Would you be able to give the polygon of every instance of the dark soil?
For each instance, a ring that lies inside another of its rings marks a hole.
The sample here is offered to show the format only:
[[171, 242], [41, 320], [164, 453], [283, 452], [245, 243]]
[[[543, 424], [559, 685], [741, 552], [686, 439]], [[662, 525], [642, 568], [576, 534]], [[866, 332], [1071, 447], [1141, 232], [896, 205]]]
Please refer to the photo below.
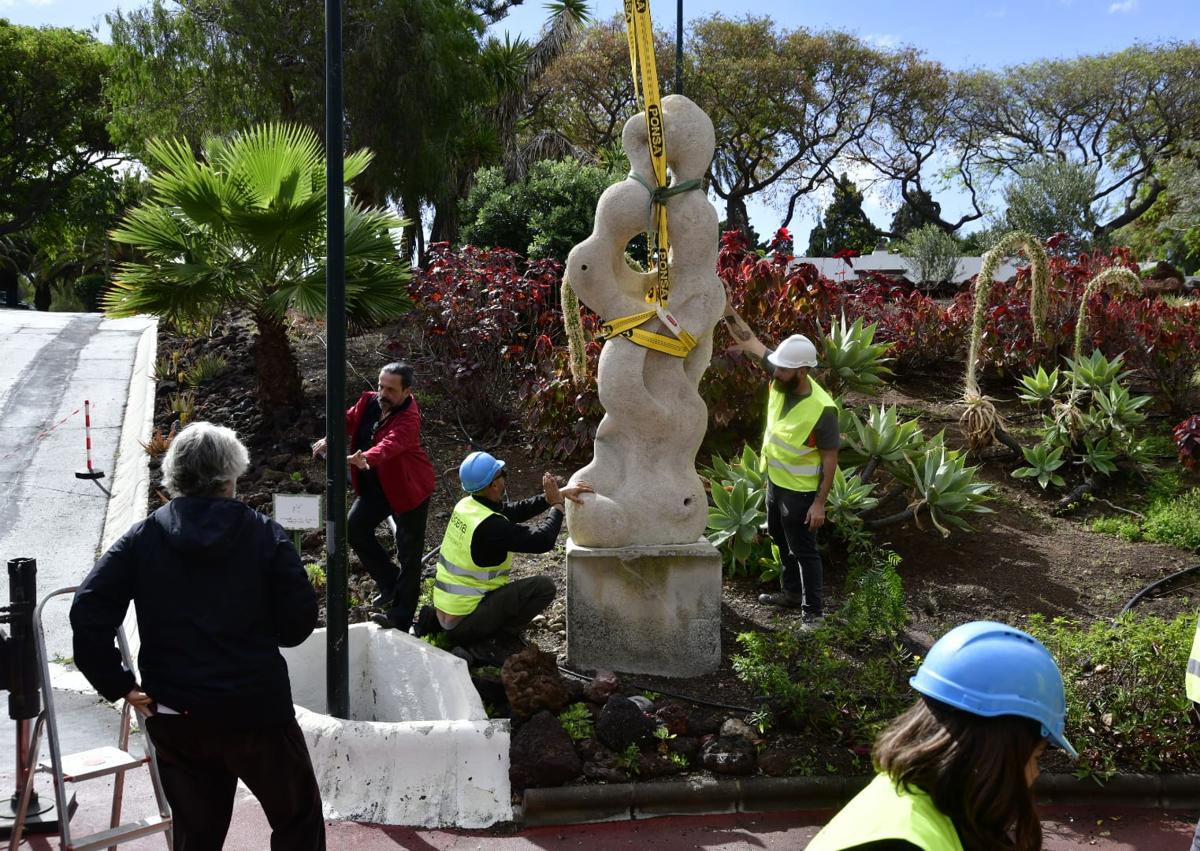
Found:
[[[974, 516], [974, 533], [956, 532], [948, 538], [910, 523], [881, 530], [877, 538], [900, 554], [909, 621], [901, 640], [911, 651], [923, 654], [938, 635], [964, 621], [987, 618], [1020, 625], [1029, 612], [1091, 620], [1116, 615], [1128, 599], [1149, 583], [1197, 562], [1196, 554], [1154, 544], [1131, 543], [1087, 530], [1080, 515], [1054, 516], [1054, 500], [1043, 495], [1034, 482], [1009, 477], [1015, 459], [1002, 456], [982, 467], [982, 476], [995, 485], [994, 514]], [[249, 447], [253, 466], [239, 484], [239, 498], [269, 514], [274, 493], [324, 493], [324, 464], [312, 460], [308, 446], [324, 434], [325, 353], [323, 324], [295, 320], [290, 330], [304, 380], [305, 404], [297, 415], [281, 419], [258, 410], [251, 351], [252, 325], [245, 319], [229, 318], [207, 339], [184, 338], [159, 328], [159, 357], [178, 350], [183, 365], [204, 352], [220, 352], [232, 365], [224, 375], [197, 388], [194, 417], [234, 427]], [[347, 346], [347, 405], [372, 386], [380, 366], [401, 356], [413, 363], [418, 375], [415, 393], [423, 413], [423, 440], [439, 476], [430, 512], [426, 550], [437, 545], [458, 493], [457, 464], [470, 449], [484, 447], [506, 461], [512, 498], [539, 493], [542, 471], [550, 470], [564, 480], [581, 465], [541, 461], [533, 451], [538, 440], [514, 426], [502, 434], [468, 435], [445, 394], [421, 379], [436, 374], [436, 364], [423, 354], [418, 332], [403, 324], [352, 337]], [[775, 629], [794, 616], [757, 603], [761, 587], [749, 580], [726, 580], [723, 593], [722, 664], [717, 673], [687, 681], [636, 675], [621, 678], [624, 692], [650, 691], [703, 704], [722, 717], [744, 717], [761, 702], [731, 670], [738, 632]], [[898, 405], [904, 418], [919, 416], [928, 434], [944, 428], [950, 446], [962, 445], [953, 404], [958, 395], [959, 376], [955, 373], [906, 377], [874, 399], [850, 398], [847, 402], [865, 407], [867, 401]], [[544, 574], [555, 579], [561, 595], [526, 634], [543, 649], [561, 658], [564, 648], [565, 531], [558, 548], [542, 556], [516, 555], [513, 576]], [[786, 734], [772, 745], [801, 748], [813, 764], [838, 772], [863, 772], [863, 752]], [[833, 546], [826, 555], [826, 610], [833, 613], [843, 601], [845, 557]], [[351, 622], [365, 621], [374, 587], [351, 555]], [[1170, 618], [1191, 607], [1187, 597], [1167, 594], [1143, 601], [1137, 611]], [[1010, 385], [998, 385], [990, 391], [1013, 428], [1033, 424], [1015, 402]], [[165, 434], [177, 419], [167, 400], [180, 389], [169, 376], [159, 381], [156, 424]], [[323, 561], [323, 532], [305, 533], [302, 548], [305, 562]], [[1143, 485], [1135, 480], [1124, 492], [1101, 494], [1115, 504], [1136, 505]], [[166, 497], [152, 484], [151, 508]], [[1149, 427], [1165, 433], [1169, 425], [1163, 420]]]

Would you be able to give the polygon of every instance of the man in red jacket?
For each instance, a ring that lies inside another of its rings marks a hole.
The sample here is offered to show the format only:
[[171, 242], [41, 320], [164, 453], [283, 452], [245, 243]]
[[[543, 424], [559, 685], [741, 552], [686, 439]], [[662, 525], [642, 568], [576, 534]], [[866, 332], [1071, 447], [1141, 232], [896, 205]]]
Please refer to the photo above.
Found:
[[[383, 366], [378, 379], [378, 392], [365, 391], [346, 415], [351, 480], [356, 496], [347, 518], [349, 544], [376, 583], [379, 593], [373, 603], [383, 611], [372, 615], [372, 621], [382, 626], [407, 631], [411, 625], [419, 596], [421, 567], [429, 500], [434, 488], [434, 468], [420, 444], [421, 416], [412, 392], [413, 370], [408, 364], [397, 362]], [[375, 529], [390, 516], [394, 520], [398, 567], [375, 537]], [[313, 447], [314, 455], [325, 453], [326, 441], [323, 437]]]

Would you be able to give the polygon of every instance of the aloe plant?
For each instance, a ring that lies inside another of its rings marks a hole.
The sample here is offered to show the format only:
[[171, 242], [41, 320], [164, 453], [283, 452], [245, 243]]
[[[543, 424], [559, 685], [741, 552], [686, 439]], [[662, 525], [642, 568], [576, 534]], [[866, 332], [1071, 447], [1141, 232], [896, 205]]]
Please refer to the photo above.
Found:
[[844, 315], [833, 321], [823, 341], [826, 389], [835, 397], [847, 388], [862, 392], [873, 392], [892, 371], [885, 364], [892, 359], [884, 357], [893, 344], [889, 343], [874, 343], [875, 323], [864, 325], [860, 317], [849, 325]]
[[1065, 486], [1065, 480], [1056, 471], [1067, 462], [1063, 457], [1064, 446], [1052, 446], [1046, 443], [1039, 443], [1033, 447], [1024, 449], [1023, 453], [1028, 466], [1016, 469], [1010, 474], [1016, 478], [1022, 478], [1031, 477], [1036, 478], [1040, 486], [1045, 490], [1050, 483], [1060, 487]]
[[1112, 448], [1108, 438], [1101, 438], [1097, 440], [1085, 439], [1085, 451], [1082, 456], [1082, 463], [1090, 469], [1102, 475], [1110, 475], [1117, 471], [1116, 460], [1119, 453]]
[[1093, 417], [1101, 425], [1113, 431], [1125, 432], [1145, 421], [1145, 415], [1140, 409], [1152, 400], [1149, 396], [1132, 396], [1124, 385], [1114, 382], [1105, 389], [1093, 393], [1094, 408]]

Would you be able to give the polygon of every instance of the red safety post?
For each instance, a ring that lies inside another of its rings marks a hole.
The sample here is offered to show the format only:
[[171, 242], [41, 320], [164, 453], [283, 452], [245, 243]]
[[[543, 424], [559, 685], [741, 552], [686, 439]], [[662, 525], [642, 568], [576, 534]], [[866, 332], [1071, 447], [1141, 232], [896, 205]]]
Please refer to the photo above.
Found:
[[86, 469], [75, 473], [75, 477], [79, 479], [84, 479], [97, 480], [105, 476], [104, 471], [94, 470], [92, 459], [92, 446], [90, 430], [90, 400], [85, 400], [84, 405], [85, 444], [86, 460]]

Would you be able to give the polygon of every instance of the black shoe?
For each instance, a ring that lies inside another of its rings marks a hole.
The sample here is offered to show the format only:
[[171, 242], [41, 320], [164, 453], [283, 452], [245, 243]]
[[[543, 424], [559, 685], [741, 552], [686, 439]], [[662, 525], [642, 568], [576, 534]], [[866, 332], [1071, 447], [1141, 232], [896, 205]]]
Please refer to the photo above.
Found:
[[434, 635], [445, 632], [437, 616], [436, 609], [431, 605], [424, 605], [418, 614], [414, 622], [413, 634], [418, 637], [422, 637], [430, 635]]
[[392, 602], [395, 595], [394, 591], [389, 593], [379, 593], [372, 598], [370, 607], [379, 610], [385, 610]]
[[762, 604], [770, 606], [786, 608], [793, 608], [797, 609], [802, 607], [803, 601], [802, 595], [784, 591], [777, 592], [760, 594], [758, 600]]

